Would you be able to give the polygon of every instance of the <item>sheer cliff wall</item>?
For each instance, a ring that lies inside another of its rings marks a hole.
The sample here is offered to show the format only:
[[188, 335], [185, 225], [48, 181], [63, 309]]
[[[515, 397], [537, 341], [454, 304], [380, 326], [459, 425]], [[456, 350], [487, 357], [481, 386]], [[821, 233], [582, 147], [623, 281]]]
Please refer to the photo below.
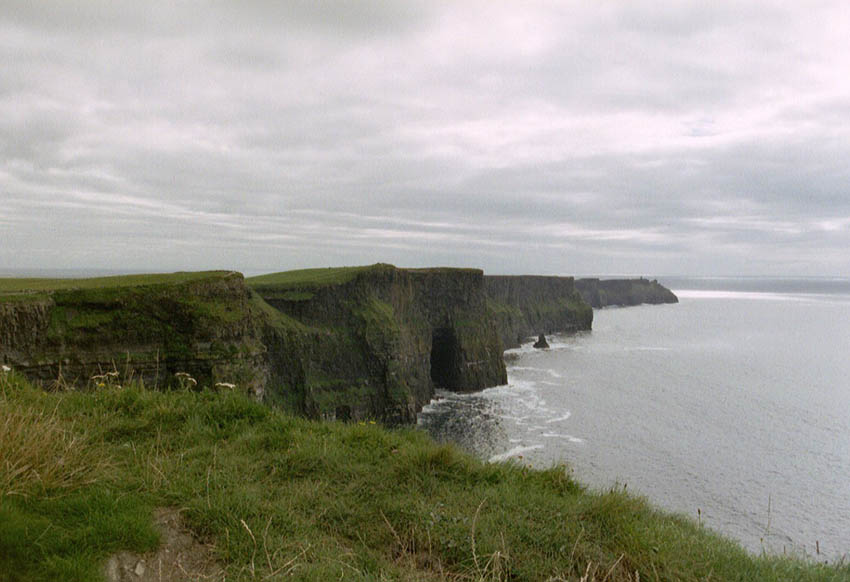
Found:
[[404, 269], [380, 265], [342, 269], [318, 269], [269, 275], [252, 279], [248, 283], [274, 308], [310, 329], [309, 349], [305, 356], [305, 392], [302, 404], [307, 414], [327, 418], [377, 418], [390, 423], [414, 422], [416, 413], [433, 397], [436, 388], [457, 391], [471, 391], [505, 383], [507, 379], [502, 354], [503, 349], [485, 298], [483, 272], [471, 269]]
[[560, 332], [572, 332], [591, 329], [593, 315], [591, 307], [585, 302], [577, 291], [572, 277], [540, 276], [485, 276], [485, 285], [489, 307], [494, 316], [503, 345], [507, 348], [518, 346], [529, 337]]

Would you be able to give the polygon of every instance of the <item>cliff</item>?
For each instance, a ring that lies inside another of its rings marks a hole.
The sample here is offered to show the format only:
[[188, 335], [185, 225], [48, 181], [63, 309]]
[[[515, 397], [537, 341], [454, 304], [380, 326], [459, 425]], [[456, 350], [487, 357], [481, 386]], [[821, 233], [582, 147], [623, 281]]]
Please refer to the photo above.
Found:
[[630, 306], [642, 304], [678, 303], [678, 299], [673, 292], [661, 285], [656, 280], [638, 279], [621, 279], [601, 280], [597, 278], [588, 278], [586, 279], [578, 279], [575, 283], [577, 289], [586, 302], [595, 308], [610, 306]]
[[[314, 418], [377, 419], [390, 424], [414, 422], [418, 412], [437, 390], [473, 391], [507, 382], [503, 350], [534, 334], [590, 329], [593, 312], [578, 293], [571, 277], [486, 277], [477, 269], [403, 269], [381, 264], [362, 267], [292, 271], [248, 279], [235, 272], [182, 273], [73, 280], [0, 279], [0, 363], [9, 365], [41, 385], [63, 384], [81, 387], [137, 379], [154, 388], [180, 386], [179, 372], [191, 375], [199, 385], [232, 384], [256, 396]], [[119, 373], [118, 378], [101, 376], [108, 372]]]
[[485, 284], [489, 308], [495, 320], [503, 344], [506, 348], [517, 347], [528, 337], [559, 332], [571, 332], [591, 329], [593, 315], [591, 307], [583, 300], [576, 288], [573, 277], [537, 276], [485, 276]]
[[91, 377], [119, 371], [119, 381], [136, 378], [153, 387], [167, 387], [179, 384], [176, 373], [185, 372], [201, 384], [211, 386], [219, 382], [233, 383], [260, 396], [268, 383], [291, 383], [292, 370], [277, 375], [267, 345], [277, 339], [288, 338], [286, 327], [245, 284], [241, 274], [232, 272], [207, 272], [86, 279], [46, 280], [0, 280], [0, 361], [13, 367], [41, 385], [51, 385], [57, 382], [80, 387], [99, 383]]
[[[305, 326], [308, 349], [304, 352], [305, 368], [304, 390], [298, 404], [308, 416], [328, 418], [378, 418], [389, 423], [414, 422], [416, 413], [433, 397], [435, 388], [459, 391], [470, 391], [505, 383], [506, 375], [501, 346], [485, 297], [483, 272], [471, 269], [400, 269], [390, 265], [378, 265], [337, 269], [312, 269], [280, 273], [249, 279], [249, 284], [270, 306]], [[278, 393], [280, 399], [291, 398], [291, 394]]]

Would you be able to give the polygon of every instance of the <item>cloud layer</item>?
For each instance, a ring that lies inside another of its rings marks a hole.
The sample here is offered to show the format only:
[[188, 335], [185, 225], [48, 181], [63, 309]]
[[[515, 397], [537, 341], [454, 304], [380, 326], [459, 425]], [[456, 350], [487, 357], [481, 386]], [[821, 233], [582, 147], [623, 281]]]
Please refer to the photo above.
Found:
[[364, 0], [350, 3], [308, 0], [270, 7], [264, 2], [115, 3], [111, 2], [6, 2], [0, 23], [0, 268], [240, 269], [250, 272], [383, 261], [404, 265], [480, 266], [493, 273], [770, 274], [850, 274], [850, 51], [850, 13], [841, 2], [784, 3], [534, 2], [515, 3]]

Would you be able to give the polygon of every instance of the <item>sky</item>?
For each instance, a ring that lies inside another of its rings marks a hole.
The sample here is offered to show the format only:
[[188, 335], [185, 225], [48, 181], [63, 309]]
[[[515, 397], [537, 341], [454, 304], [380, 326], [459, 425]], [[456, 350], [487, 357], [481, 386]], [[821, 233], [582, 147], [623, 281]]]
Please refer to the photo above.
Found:
[[850, 276], [850, 11], [844, 1], [534, 1], [344, 0], [121, 2], [103, 0], [23, 2], [0, 0], [0, 270], [69, 268], [163, 271], [221, 268], [257, 273], [302, 268], [387, 262], [401, 266], [479, 267], [492, 274], [766, 275]]

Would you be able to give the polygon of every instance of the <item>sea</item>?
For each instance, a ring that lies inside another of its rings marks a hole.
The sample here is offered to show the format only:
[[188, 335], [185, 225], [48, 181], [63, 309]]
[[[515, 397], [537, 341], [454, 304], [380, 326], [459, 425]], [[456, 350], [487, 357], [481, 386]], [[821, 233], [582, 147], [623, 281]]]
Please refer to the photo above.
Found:
[[737, 541], [753, 553], [790, 554], [831, 562], [850, 559], [850, 279], [682, 278], [658, 278], [678, 295], [680, 303], [595, 310], [592, 332], [549, 337], [549, 350], [534, 350], [530, 343], [506, 352], [509, 384], [470, 394], [441, 393], [421, 412], [417, 424], [438, 440], [451, 442], [490, 462], [515, 462], [540, 467], [562, 465], [580, 482], [595, 490], [622, 488], [645, 497], [655, 506], [685, 515]]

